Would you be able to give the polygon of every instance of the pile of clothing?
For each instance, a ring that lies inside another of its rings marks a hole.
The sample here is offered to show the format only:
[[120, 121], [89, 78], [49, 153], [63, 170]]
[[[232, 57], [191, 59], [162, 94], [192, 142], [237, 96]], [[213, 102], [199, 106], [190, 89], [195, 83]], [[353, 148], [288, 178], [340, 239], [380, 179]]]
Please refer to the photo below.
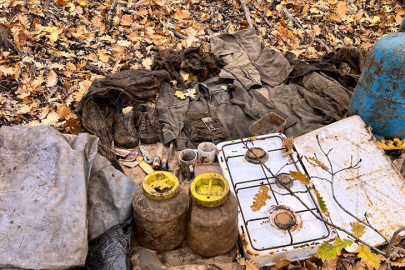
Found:
[[[80, 103], [77, 113], [81, 116], [85, 130], [100, 137], [99, 153], [106, 157], [119, 169], [119, 166], [111, 149], [114, 144], [126, 148], [131, 148], [137, 145], [143, 134], [143, 143], [153, 143], [159, 140], [165, 145], [173, 142], [176, 149], [195, 148], [201, 141], [211, 141], [215, 143], [252, 136], [248, 126], [272, 111], [286, 120], [285, 133], [288, 137], [301, 135], [343, 118], [347, 112], [349, 102], [368, 56], [368, 51], [351, 47], [344, 47], [320, 59], [305, 61], [298, 60], [294, 54], [288, 53], [284, 56], [274, 50], [264, 47], [253, 30], [246, 29], [230, 34], [223, 34], [211, 38], [211, 52], [206, 52], [200, 47], [191, 47], [180, 51], [164, 50], [156, 55], [151, 71], [139, 70], [126, 70], [95, 81]], [[132, 105], [133, 111], [126, 114], [121, 113], [122, 109]], [[155, 105], [145, 106], [145, 102], [157, 100]]]

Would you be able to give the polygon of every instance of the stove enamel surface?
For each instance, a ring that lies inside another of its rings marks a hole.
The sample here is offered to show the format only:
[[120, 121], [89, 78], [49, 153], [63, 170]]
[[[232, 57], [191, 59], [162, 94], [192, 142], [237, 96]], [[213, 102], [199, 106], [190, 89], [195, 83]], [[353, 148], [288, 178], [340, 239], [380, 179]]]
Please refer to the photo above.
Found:
[[[334, 236], [329, 228], [321, 221], [315, 218], [311, 212], [301, 203], [303, 202], [317, 215], [322, 216], [313, 193], [309, 188], [298, 181], [290, 179], [289, 171], [304, 171], [297, 159], [295, 154], [285, 156], [282, 151], [282, 134], [272, 134], [257, 137], [221, 143], [217, 145], [218, 153], [218, 159], [224, 175], [230, 184], [231, 190], [235, 195], [239, 204], [239, 231], [245, 256], [253, 260], [260, 266], [275, 264], [280, 258], [303, 259], [315, 255], [318, 247], [322, 242], [332, 240]], [[269, 187], [268, 195], [272, 198], [265, 200], [266, 204], [257, 211], [253, 211], [251, 207], [255, 197], [262, 185]], [[291, 194], [283, 185], [287, 186], [303, 201], [301, 202]], [[247, 155], [248, 149], [258, 149], [254, 154]]]

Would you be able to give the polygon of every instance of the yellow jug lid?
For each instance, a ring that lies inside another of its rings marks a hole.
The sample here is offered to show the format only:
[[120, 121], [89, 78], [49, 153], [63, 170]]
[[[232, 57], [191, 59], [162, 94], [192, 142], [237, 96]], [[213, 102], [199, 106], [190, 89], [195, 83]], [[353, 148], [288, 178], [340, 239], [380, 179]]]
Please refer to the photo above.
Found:
[[229, 192], [229, 186], [228, 182], [222, 175], [215, 173], [204, 173], [195, 178], [192, 182], [190, 186], [191, 196], [194, 202], [199, 205], [207, 207], [215, 207], [220, 205], [224, 203], [227, 199]]
[[146, 196], [153, 199], [157, 200], [161, 200], [168, 199], [176, 195], [179, 189], [179, 181], [177, 177], [170, 172], [162, 171], [157, 171], [145, 177], [142, 186]]

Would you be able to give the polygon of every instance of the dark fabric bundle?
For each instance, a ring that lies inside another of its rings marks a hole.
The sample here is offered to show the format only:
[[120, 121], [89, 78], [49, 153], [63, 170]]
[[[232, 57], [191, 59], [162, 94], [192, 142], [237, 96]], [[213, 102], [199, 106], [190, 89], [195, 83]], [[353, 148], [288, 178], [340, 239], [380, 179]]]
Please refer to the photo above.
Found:
[[196, 76], [198, 81], [202, 82], [211, 77], [217, 75], [225, 64], [225, 62], [217, 57], [213, 53], [205, 52], [204, 53], [201, 47], [189, 47], [178, 52], [167, 49], [160, 51], [155, 57], [152, 66], [152, 70], [167, 70], [170, 74], [172, 80], [176, 80], [178, 86], [184, 86], [185, 82], [183, 78], [180, 74], [180, 70], [183, 70], [184, 72], [191, 73]]
[[211, 141], [219, 139], [224, 141], [227, 137], [226, 132], [219, 119], [215, 118], [211, 118], [212, 120], [218, 128], [218, 129], [211, 131], [202, 120], [203, 118], [210, 117], [210, 113], [186, 113], [184, 123], [184, 128], [188, 135], [189, 135], [192, 142], [207, 141]]

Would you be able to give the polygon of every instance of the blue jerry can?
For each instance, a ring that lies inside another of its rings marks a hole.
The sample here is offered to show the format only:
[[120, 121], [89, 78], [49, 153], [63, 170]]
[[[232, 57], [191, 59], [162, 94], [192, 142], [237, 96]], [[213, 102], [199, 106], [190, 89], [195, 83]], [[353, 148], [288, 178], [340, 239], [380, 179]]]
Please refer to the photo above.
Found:
[[366, 124], [371, 126], [374, 134], [391, 138], [395, 137], [400, 138], [405, 137], [405, 18], [398, 33], [390, 34], [377, 41], [374, 46], [370, 56], [367, 61], [363, 72], [357, 85], [348, 110], [348, 115], [358, 115], [363, 119]]

